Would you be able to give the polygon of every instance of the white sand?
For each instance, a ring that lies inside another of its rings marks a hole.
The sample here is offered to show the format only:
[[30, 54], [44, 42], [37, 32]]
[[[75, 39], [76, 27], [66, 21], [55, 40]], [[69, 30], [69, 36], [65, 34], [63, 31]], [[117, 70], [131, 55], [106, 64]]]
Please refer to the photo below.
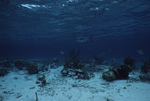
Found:
[[[149, 83], [145, 83], [134, 79], [134, 78], [138, 78], [138, 76], [136, 72], [134, 73], [130, 73], [133, 75], [130, 75], [131, 79], [129, 80], [117, 80], [113, 82], [108, 82], [102, 79], [101, 74], [103, 73], [95, 73], [95, 77], [89, 80], [81, 80], [73, 79], [69, 77], [62, 77], [61, 73], [59, 72], [61, 71], [63, 67], [62, 66], [56, 69], [52, 69], [47, 72], [44, 73], [46, 77], [46, 79], [49, 84], [43, 87], [38, 87], [39, 84], [36, 84], [37, 79], [37, 75], [28, 75], [26, 71], [23, 71], [11, 72], [3, 77], [0, 77], [0, 96], [3, 97], [3, 101], [36, 101], [35, 91], [36, 93], [37, 91], [39, 101], [150, 101], [150, 85]], [[17, 77], [19, 79], [14, 79]]]

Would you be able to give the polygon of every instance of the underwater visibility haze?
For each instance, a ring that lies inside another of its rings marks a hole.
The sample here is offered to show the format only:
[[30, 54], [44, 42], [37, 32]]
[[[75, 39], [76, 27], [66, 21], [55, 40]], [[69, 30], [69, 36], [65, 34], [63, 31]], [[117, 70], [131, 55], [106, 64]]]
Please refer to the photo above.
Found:
[[149, 101], [150, 97], [150, 28], [150, 0], [0, 0], [0, 101]]
[[63, 57], [63, 55], [68, 53], [68, 51], [72, 49], [81, 51], [81, 56], [86, 58], [96, 56], [100, 56], [108, 58], [119, 57], [123, 58], [129, 56], [140, 58], [150, 58], [150, 0], [1, 0], [0, 3], [0, 57], [11, 58], [39, 58], [44, 57], [49, 58], [58, 57]]

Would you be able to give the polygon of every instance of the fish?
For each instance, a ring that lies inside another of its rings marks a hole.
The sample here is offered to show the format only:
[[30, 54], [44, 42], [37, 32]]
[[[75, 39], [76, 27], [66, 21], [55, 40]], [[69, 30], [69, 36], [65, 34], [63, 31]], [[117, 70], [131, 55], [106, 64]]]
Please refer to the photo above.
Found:
[[80, 43], [84, 43], [90, 40], [92, 41], [93, 35], [89, 35], [91, 36], [80, 36], [76, 38], [76, 42]]
[[137, 52], [138, 54], [143, 55], [144, 53], [144, 51], [140, 49], [138, 49]]
[[76, 42], [83, 43], [83, 42], [87, 42], [89, 39], [89, 38], [85, 36], [81, 37], [82, 36], [78, 37], [77, 36]]

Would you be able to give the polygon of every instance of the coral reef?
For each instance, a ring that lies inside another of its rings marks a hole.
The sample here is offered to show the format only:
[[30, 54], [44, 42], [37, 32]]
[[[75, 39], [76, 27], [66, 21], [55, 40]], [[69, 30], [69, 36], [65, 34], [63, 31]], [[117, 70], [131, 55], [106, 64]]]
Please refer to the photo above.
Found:
[[131, 72], [135, 67], [135, 59], [132, 58], [128, 56], [128, 58], [127, 56], [124, 60], [124, 65], [128, 66], [130, 69]]
[[42, 86], [43, 85], [46, 85], [46, 81], [45, 76], [44, 74], [40, 74], [40, 76], [39, 74], [37, 78], [40, 82], [41, 81]]
[[20, 69], [18, 70], [23, 70], [23, 69], [27, 64], [25, 61], [21, 60], [15, 60], [14, 64], [16, 68]]
[[107, 80], [105, 81], [110, 81], [124, 79], [128, 79], [129, 77], [128, 76], [130, 71], [129, 67], [125, 65], [121, 65], [121, 66], [114, 68], [112, 68], [102, 74], [103, 79]]
[[65, 67], [61, 72], [63, 76], [67, 76], [72, 77], [78, 79], [89, 79], [88, 70], [87, 68], [86, 70], [86, 65], [82, 63], [83, 64], [80, 63], [76, 66], [78, 67], [73, 67], [73, 65], [69, 65], [69, 68], [67, 68]]
[[140, 80], [143, 82], [150, 82], [150, 74], [142, 74], [144, 75], [139, 75]]
[[105, 79], [107, 81], [111, 81], [116, 80], [116, 76], [114, 72], [115, 71], [110, 70], [105, 72], [102, 74], [103, 79]]
[[8, 73], [8, 72], [7, 68], [0, 67], [0, 76], [3, 76]]
[[116, 68], [116, 71], [118, 72], [115, 73], [117, 77], [117, 79], [128, 79], [129, 77], [128, 76], [130, 71], [129, 67], [125, 65], [121, 65], [120, 67]]
[[144, 63], [144, 64], [141, 68], [141, 72], [146, 73], [150, 72], [150, 60], [148, 60], [148, 61]]
[[8, 60], [1, 60], [0, 63], [1, 68], [2, 67], [6, 67], [7, 68], [11, 67], [11, 62]]
[[73, 49], [70, 53], [68, 58], [66, 59], [63, 70], [61, 72], [63, 76], [67, 76], [72, 77], [78, 79], [89, 79], [90, 77], [89, 76], [89, 72], [87, 68], [89, 67], [83, 63], [81, 63], [79, 59], [80, 51], [76, 52], [75, 52]]
[[29, 64], [28, 62], [27, 69], [27, 70], [29, 74], [38, 74], [39, 70], [38, 69], [38, 64], [35, 62], [30, 62]]
[[43, 64], [41, 67], [41, 70], [39, 71], [45, 72], [43, 71], [48, 71], [48, 65]]
[[73, 68], [71, 69], [75, 68], [77, 69], [81, 68], [81, 65], [78, 63], [80, 62], [79, 57], [80, 53], [78, 50], [77, 54], [72, 48], [72, 52], [71, 50], [68, 57], [66, 57], [66, 58], [64, 66], [64, 69]]
[[9, 69], [10, 69], [11, 65], [11, 62], [10, 61], [6, 59], [0, 58], [0, 76], [3, 76], [7, 74]]
[[80, 55], [80, 51], [75, 52], [73, 48], [69, 53], [69, 55], [70, 56], [66, 57], [65, 64], [64, 66], [68, 68], [69, 67], [73, 68], [74, 67], [78, 68], [77, 67], [77, 66], [80, 61], [79, 57]]

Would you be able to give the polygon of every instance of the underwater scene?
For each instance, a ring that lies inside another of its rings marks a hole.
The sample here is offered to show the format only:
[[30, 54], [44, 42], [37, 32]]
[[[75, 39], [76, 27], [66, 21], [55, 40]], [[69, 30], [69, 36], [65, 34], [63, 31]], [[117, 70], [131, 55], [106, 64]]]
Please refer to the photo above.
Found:
[[0, 0], [0, 101], [128, 101], [150, 101], [150, 78], [150, 0]]

